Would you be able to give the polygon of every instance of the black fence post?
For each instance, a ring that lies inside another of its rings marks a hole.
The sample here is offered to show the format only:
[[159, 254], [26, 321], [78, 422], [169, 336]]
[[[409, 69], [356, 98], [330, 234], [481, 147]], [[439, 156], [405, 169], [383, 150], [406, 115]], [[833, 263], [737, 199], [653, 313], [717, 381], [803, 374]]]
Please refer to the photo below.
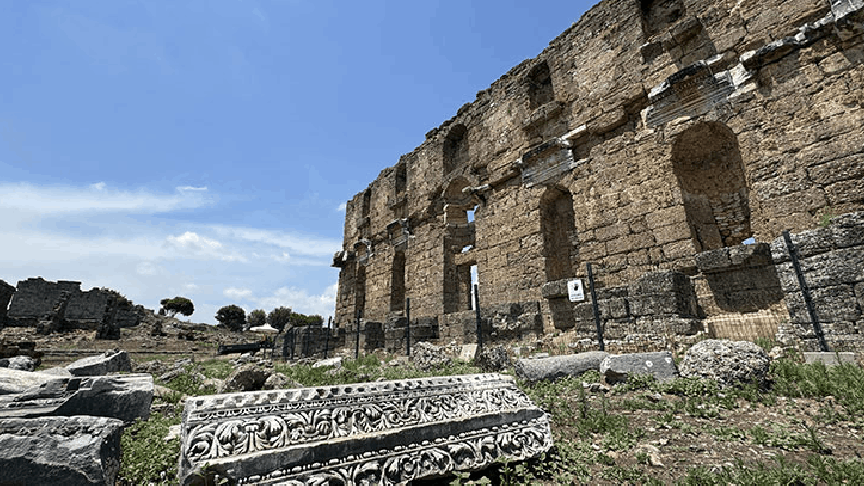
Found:
[[479, 296], [478, 285], [474, 284], [474, 300], [475, 314], [477, 334], [478, 352], [483, 349], [483, 342], [481, 316], [479, 304]]
[[355, 355], [355, 360], [359, 360], [359, 355], [360, 333], [360, 314], [359, 309], [356, 313], [356, 332]]
[[328, 319], [327, 327], [324, 336], [325, 341], [324, 360], [328, 359], [329, 348], [330, 332], [331, 327], [332, 323], [332, 315]]
[[599, 349], [601, 351], [605, 351], [605, 346], [603, 336], [603, 328], [600, 317], [595, 286], [592, 269], [592, 265], [589, 261], [586, 265], [591, 293], [592, 305], [592, 309], [595, 320], [597, 332]]
[[820, 350], [824, 352], [830, 351], [825, 339], [823, 331], [816, 312], [809, 289], [807, 285], [798, 259], [797, 248], [792, 242], [790, 234], [788, 230], [784, 230], [782, 234], [786, 244], [794, 270], [796, 274], [798, 281], [812, 325], [819, 341]]
[[410, 298], [406, 298], [405, 304], [406, 314], [406, 356], [410, 357], [411, 348], [410, 333], [411, 322], [410, 317]]

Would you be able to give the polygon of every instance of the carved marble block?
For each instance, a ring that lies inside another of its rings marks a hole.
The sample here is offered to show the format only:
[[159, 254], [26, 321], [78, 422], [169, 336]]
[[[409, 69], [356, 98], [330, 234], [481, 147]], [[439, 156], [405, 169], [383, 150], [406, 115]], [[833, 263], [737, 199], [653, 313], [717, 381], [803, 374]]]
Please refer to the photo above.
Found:
[[546, 451], [553, 445], [548, 416], [533, 404], [509, 376], [497, 374], [469, 375], [193, 397], [186, 401], [182, 424], [180, 466], [181, 484], [193, 484], [206, 470], [241, 484], [318, 485], [406, 484], [415, 479], [445, 476], [453, 472], [483, 469], [498, 459], [523, 460]]

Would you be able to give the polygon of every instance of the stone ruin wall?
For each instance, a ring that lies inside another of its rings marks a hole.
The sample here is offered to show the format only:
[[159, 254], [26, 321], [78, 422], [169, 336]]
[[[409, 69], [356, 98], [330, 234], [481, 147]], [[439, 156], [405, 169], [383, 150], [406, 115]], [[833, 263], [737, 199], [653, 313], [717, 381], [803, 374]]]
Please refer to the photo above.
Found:
[[81, 292], [79, 281], [46, 281], [40, 277], [19, 281], [16, 288], [0, 281], [0, 307], [5, 314], [5, 319], [0, 319], [4, 326], [21, 327], [35, 327], [54, 311], [64, 292], [70, 293], [62, 317], [62, 329], [76, 329], [97, 330], [97, 338], [119, 339], [120, 328], [135, 327], [142, 318], [143, 307], [135, 305], [117, 292], [103, 288], [95, 288]]
[[[819, 226], [825, 216], [864, 210], [864, 49], [862, 0], [783, 1], [611, 0], [600, 2], [537, 56], [515, 67], [441, 125], [426, 134], [426, 140], [347, 203], [343, 250], [333, 258], [340, 275], [335, 321], [353, 330], [356, 316], [395, 332], [404, 314], [404, 298], [410, 298], [411, 317], [424, 319], [418, 327], [445, 343], [474, 340], [474, 316], [469, 304], [470, 267], [477, 265], [480, 305], [489, 333], [507, 340], [564, 332], [570, 342], [597, 334], [585, 321], [586, 303], [571, 305], [561, 290], [567, 278], [587, 279], [586, 263], [592, 262], [600, 301], [607, 301], [607, 331], [663, 339], [664, 330], [689, 333], [700, 329], [726, 336], [768, 336], [789, 319], [785, 289], [778, 289], [776, 270], [762, 247], [735, 251], [756, 252], [751, 263], [702, 271], [699, 254], [735, 247], [749, 238], [769, 243], [786, 230], [798, 233]], [[665, 277], [669, 286], [648, 290], [648, 307], [632, 304], [641, 277], [651, 280], [657, 272], [678, 272], [686, 276], [697, 307], [672, 315], [649, 304], [679, 291], [680, 277]], [[744, 293], [734, 290], [742, 281], [749, 285]], [[669, 314], [683, 321], [667, 322]]]

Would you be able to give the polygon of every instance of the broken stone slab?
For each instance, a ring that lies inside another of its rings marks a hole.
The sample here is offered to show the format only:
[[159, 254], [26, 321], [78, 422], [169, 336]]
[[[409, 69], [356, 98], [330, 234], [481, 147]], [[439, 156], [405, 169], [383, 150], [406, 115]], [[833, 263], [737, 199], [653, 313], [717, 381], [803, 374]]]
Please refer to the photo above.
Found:
[[131, 359], [126, 351], [110, 351], [101, 355], [80, 359], [65, 367], [74, 376], [100, 376], [120, 372], [132, 372]]
[[607, 357], [608, 353], [601, 351], [592, 351], [569, 355], [561, 355], [552, 357], [519, 359], [514, 366], [514, 371], [518, 377], [532, 383], [547, 380], [553, 381], [565, 377], [578, 376], [590, 370], [598, 370], [602, 361]]
[[663, 382], [670, 381], [678, 377], [678, 371], [671, 352], [650, 352], [648, 353], [638, 353], [619, 355], [610, 355], [605, 358], [600, 365], [599, 370], [608, 384], [626, 382], [630, 375], [653, 375], [655, 380]]
[[138, 416], [146, 420], [149, 416], [154, 389], [153, 377], [144, 373], [112, 376], [59, 378], [49, 375], [49, 379], [21, 393], [0, 396], [0, 418], [31, 418], [48, 415], [57, 416], [89, 415], [115, 418], [131, 424]]
[[806, 364], [813, 364], [816, 362], [820, 362], [827, 366], [835, 366], [841, 364], [857, 364], [856, 356], [854, 352], [805, 352], [803, 353]]
[[201, 484], [204, 469], [237, 484], [373, 484], [396, 485], [416, 480], [446, 476], [457, 471], [481, 470], [497, 460], [517, 461], [540, 455], [553, 445], [547, 414], [532, 403], [509, 376], [497, 374], [467, 375], [196, 397], [186, 399], [181, 428], [180, 485]]
[[0, 395], [14, 394], [23, 392], [31, 388], [37, 387], [49, 381], [56, 379], [58, 377], [49, 373], [21, 371], [9, 368], [0, 368]]
[[120, 438], [123, 425], [122, 421], [105, 417], [77, 416], [73, 417], [43, 417], [32, 419], [0, 419], [0, 468], [3, 472], [2, 484], [60, 484], [73, 486], [86, 485], [113, 485], [120, 468]]

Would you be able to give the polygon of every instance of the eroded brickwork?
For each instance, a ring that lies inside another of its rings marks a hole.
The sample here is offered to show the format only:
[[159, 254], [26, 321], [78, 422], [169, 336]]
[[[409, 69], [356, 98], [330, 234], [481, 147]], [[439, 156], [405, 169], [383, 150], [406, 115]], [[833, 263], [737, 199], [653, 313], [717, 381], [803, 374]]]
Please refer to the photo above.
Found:
[[[758, 2], [687, 0], [606, 0], [595, 6], [537, 57], [516, 66], [426, 136], [426, 140], [347, 203], [343, 250], [333, 260], [341, 272], [335, 322], [353, 331], [358, 315], [367, 323], [392, 323], [406, 312], [400, 301], [410, 297], [411, 318], [435, 319], [439, 341], [471, 342], [476, 329], [470, 302], [471, 268], [476, 267], [483, 320], [491, 335], [507, 339], [564, 332], [572, 343], [597, 333], [585, 317], [587, 301], [573, 305], [561, 290], [567, 279], [587, 279], [586, 262], [594, 265], [598, 298], [607, 301], [604, 320], [612, 334], [653, 340], [668, 333], [770, 334], [787, 315], [774, 265], [755, 262], [701, 271], [698, 254], [736, 247], [746, 241], [770, 242], [786, 229], [797, 232], [817, 227], [825, 215], [864, 210], [864, 27], [861, 0], [769, 0]], [[653, 313], [644, 304], [666, 292], [692, 294], [695, 310]], [[638, 283], [662, 274], [658, 289], [636, 288]], [[689, 282], [690, 290], [675, 290], [680, 282]]]

